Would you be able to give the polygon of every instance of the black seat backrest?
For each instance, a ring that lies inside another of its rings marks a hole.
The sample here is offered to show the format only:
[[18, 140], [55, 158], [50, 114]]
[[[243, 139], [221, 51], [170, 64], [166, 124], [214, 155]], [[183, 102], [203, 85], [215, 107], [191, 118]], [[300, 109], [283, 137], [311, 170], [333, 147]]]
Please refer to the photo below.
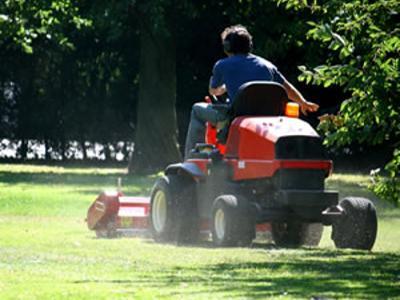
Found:
[[285, 106], [288, 101], [288, 96], [283, 86], [278, 83], [267, 81], [252, 81], [244, 84], [240, 87], [232, 105], [232, 116], [235, 117], [246, 115], [261, 116], [278, 116], [284, 114]]

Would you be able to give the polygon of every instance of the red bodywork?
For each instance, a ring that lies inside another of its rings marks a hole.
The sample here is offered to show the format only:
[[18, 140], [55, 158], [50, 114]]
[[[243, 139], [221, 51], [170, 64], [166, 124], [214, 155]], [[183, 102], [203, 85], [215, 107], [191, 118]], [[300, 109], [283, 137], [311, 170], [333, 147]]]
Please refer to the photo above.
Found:
[[[232, 122], [228, 138], [224, 152], [225, 160], [232, 168], [232, 180], [244, 180], [271, 177], [280, 169], [321, 169], [325, 170], [327, 176], [332, 172], [332, 161], [328, 160], [280, 160], [275, 158], [275, 145], [279, 138], [290, 136], [302, 136], [319, 137], [313, 128], [307, 123], [298, 119], [285, 117], [238, 117]], [[205, 159], [190, 159], [190, 162], [197, 164], [204, 174], [207, 174], [207, 168], [209, 161]], [[209, 125], [207, 135], [216, 134], [216, 129]], [[213, 141], [212, 138], [207, 141]]]
[[207, 123], [207, 125], [205, 141], [208, 144], [213, 144], [220, 152], [220, 153], [224, 155], [226, 152], [226, 146], [218, 142], [217, 137], [217, 131], [216, 127], [211, 124], [212, 123]]
[[[218, 142], [217, 137], [217, 127], [208, 122], [206, 126], [207, 126], [206, 130], [205, 141], [207, 144], [211, 144], [216, 146], [217, 150], [218, 148], [221, 154], [225, 154], [226, 150], [226, 146]], [[205, 102], [212, 104], [210, 103], [212, 102], [209, 96], [206, 96], [204, 100], [205, 100]]]
[[264, 160], [271, 160], [275, 159], [275, 144], [280, 137], [293, 136], [309, 136], [318, 137], [318, 135], [309, 124], [298, 119], [285, 117], [238, 117], [232, 122], [227, 142], [226, 157], [233, 157], [241, 159]]

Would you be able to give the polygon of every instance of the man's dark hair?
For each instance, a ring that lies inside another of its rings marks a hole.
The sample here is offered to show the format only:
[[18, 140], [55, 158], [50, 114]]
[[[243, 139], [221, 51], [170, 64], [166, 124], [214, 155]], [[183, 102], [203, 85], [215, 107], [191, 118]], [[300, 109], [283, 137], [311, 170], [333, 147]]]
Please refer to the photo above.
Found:
[[252, 49], [252, 37], [248, 31], [245, 26], [239, 25], [235, 25], [226, 28], [221, 34], [221, 37], [224, 48], [225, 51], [230, 53], [237, 54], [245, 54], [249, 53]]

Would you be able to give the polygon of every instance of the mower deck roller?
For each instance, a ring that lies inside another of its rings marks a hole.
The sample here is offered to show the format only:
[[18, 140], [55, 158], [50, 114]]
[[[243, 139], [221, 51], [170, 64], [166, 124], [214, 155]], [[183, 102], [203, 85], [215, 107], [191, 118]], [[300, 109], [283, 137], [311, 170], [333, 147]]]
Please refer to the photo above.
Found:
[[86, 221], [89, 229], [94, 230], [98, 238], [112, 238], [122, 235], [147, 236], [148, 232], [148, 221], [150, 198], [146, 197], [127, 197], [118, 191], [107, 191], [100, 194], [94, 202], [89, 208]]
[[[182, 163], [170, 165], [165, 169], [165, 176], [157, 181], [153, 188], [150, 206], [150, 222], [153, 238], [157, 241], [162, 241], [183, 243], [197, 241], [202, 224], [208, 224], [212, 232], [212, 238], [215, 246], [247, 246], [255, 239], [257, 224], [269, 223], [275, 245], [295, 247], [306, 245], [318, 245], [324, 225], [333, 226], [332, 240], [338, 248], [371, 249], [375, 241], [377, 225], [375, 207], [369, 199], [352, 197], [339, 201], [338, 192], [325, 190], [325, 179], [332, 173], [332, 162], [327, 158], [320, 136], [308, 123], [294, 117], [293, 106], [285, 110], [288, 100], [286, 92], [280, 84], [269, 82], [250, 82], [241, 87], [232, 105], [232, 115], [227, 137], [220, 140], [211, 139], [215, 144], [200, 144], [193, 149], [189, 158]], [[221, 136], [213, 132], [207, 132], [210, 137]], [[285, 111], [290, 111], [290, 117], [284, 115]], [[215, 130], [211, 125], [206, 130]], [[226, 140], [222, 147], [221, 143]]]

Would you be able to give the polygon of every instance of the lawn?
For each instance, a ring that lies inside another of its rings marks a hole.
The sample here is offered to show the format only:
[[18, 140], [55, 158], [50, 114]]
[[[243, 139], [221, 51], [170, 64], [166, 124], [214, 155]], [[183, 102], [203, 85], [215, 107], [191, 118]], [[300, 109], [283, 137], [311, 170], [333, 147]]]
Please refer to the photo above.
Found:
[[352, 174], [336, 174], [328, 182], [328, 187], [339, 190], [342, 196], [351, 195], [370, 197], [377, 204], [379, 223], [378, 239], [372, 252], [343, 250], [336, 250], [329, 237], [330, 230], [326, 227], [321, 245], [317, 248], [278, 249], [270, 245], [258, 245], [252, 248], [236, 248], [214, 249], [206, 243], [193, 247], [156, 244], [150, 240], [138, 238], [123, 238], [110, 240], [96, 239], [94, 233], [87, 229], [84, 221], [87, 208], [102, 189], [115, 186], [118, 176], [122, 178], [125, 193], [132, 195], [148, 195], [155, 176], [143, 177], [128, 176], [123, 168], [90, 168], [14, 165], [0, 164], [0, 299], [200, 299], [263, 299], [268, 297], [283, 299], [389, 299], [400, 298], [400, 211], [372, 197], [365, 188], [369, 176]]

